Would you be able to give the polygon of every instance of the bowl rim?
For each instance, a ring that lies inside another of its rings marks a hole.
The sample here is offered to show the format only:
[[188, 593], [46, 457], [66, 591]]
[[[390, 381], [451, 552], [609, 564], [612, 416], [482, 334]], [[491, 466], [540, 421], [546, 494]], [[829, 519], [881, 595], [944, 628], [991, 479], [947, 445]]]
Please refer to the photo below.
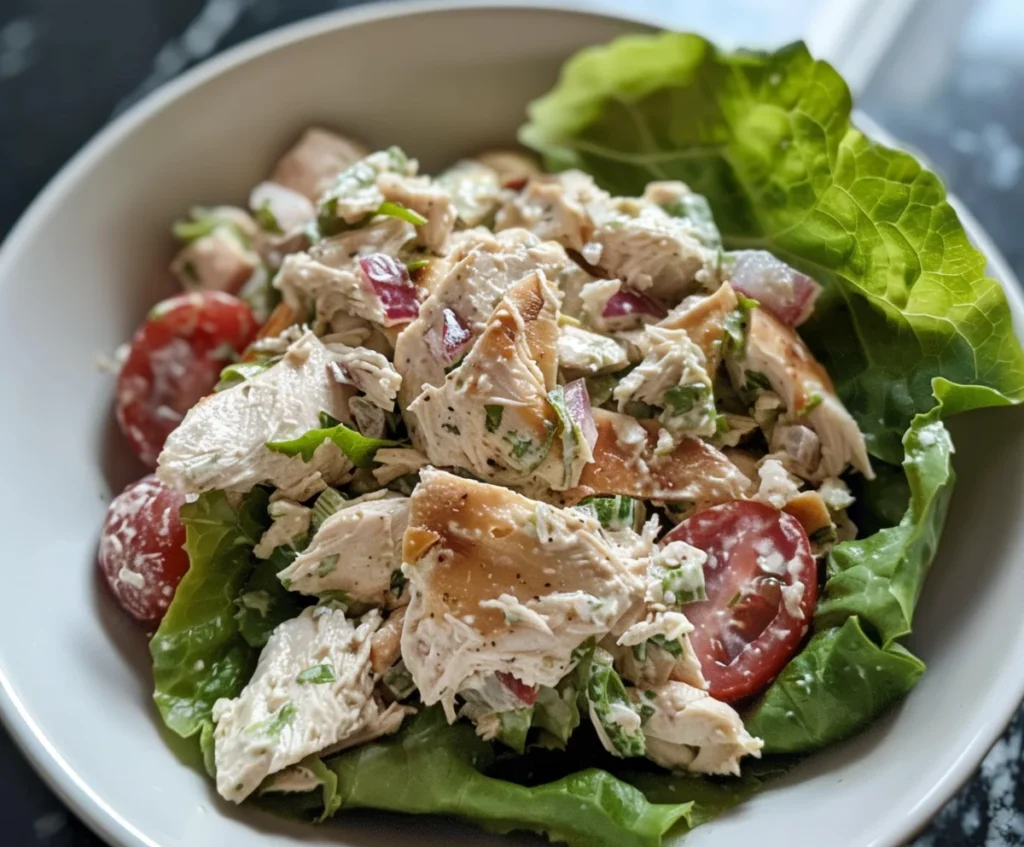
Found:
[[[391, 19], [456, 11], [547, 11], [664, 28], [655, 16], [640, 13], [615, 13], [588, 0], [394, 0], [316, 14], [257, 35], [201, 62], [146, 94], [99, 130], [56, 173], [19, 216], [0, 246], [0, 282], [4, 279], [20, 247], [47, 216], [56, 199], [113, 146], [168, 105], [209, 80], [234, 67], [300, 41], [328, 32]], [[162, 847], [131, 824], [91, 789], [41, 730], [0, 665], [0, 722], [43, 781], [88, 827], [114, 847]], [[863, 847], [898, 847], [919, 832], [970, 777], [1011, 720], [1024, 698], [1024, 672], [1014, 683], [1002, 686], [997, 700], [986, 703], [987, 718], [953, 764], [931, 789], [901, 817], [894, 817], [891, 830]], [[953, 194], [947, 195], [974, 245], [985, 255], [991, 275], [1002, 285], [1017, 325], [1024, 323], [1024, 291], [1008, 263], [979, 222]], [[855, 122], [873, 139], [892, 147], [902, 146], [886, 130], [858, 111]]]

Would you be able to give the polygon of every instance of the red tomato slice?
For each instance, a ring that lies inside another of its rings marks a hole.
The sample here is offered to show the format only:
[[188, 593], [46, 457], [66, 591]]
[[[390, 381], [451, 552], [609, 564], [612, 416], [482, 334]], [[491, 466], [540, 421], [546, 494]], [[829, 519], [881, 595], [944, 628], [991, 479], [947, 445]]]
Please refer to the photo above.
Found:
[[167, 610], [178, 584], [190, 565], [184, 548], [185, 532], [178, 513], [185, 500], [184, 495], [166, 486], [151, 474], [127, 487], [110, 505], [100, 539], [98, 555], [99, 567], [118, 603], [138, 621], [149, 624], [158, 622]]
[[817, 568], [805, 531], [794, 517], [758, 502], [735, 501], [701, 511], [681, 523], [666, 536], [665, 542], [681, 540], [709, 554], [704, 569], [707, 600], [685, 605], [684, 612], [695, 628], [690, 637], [712, 697], [731, 703], [756, 694], [766, 687], [796, 652], [811, 622], [817, 599]]
[[150, 467], [155, 467], [159, 453], [167, 437], [194, 404], [213, 390], [222, 368], [246, 348], [255, 336], [258, 326], [249, 306], [238, 298], [219, 292], [208, 291], [178, 295], [157, 305], [136, 333], [127, 358], [119, 374], [116, 389], [116, 413], [119, 424], [139, 458]]
[[528, 686], [520, 680], [509, 673], [503, 672], [497, 672], [497, 676], [500, 682], [514, 695], [527, 706], [531, 706], [535, 704], [539, 691], [539, 686]]

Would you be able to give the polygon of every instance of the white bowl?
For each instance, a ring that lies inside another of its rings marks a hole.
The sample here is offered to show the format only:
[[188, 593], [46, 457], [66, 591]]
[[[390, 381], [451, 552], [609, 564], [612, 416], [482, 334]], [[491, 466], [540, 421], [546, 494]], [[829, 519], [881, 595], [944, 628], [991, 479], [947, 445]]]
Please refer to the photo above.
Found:
[[[399, 143], [432, 169], [481, 146], [512, 141], [527, 101], [549, 88], [563, 59], [581, 46], [604, 41], [639, 26], [602, 16], [534, 8], [456, 8], [450, 4], [377, 7], [319, 18], [258, 39], [196, 69], [152, 96], [108, 127], [60, 173], [22, 219], [0, 252], [0, 334], [6, 353], [0, 364], [0, 430], [5, 562], [0, 602], [0, 713], [16, 740], [55, 790], [108, 841], [126, 847], [262, 847], [286, 833], [306, 843], [361, 845], [513, 844], [435, 819], [343, 814], [334, 828], [295, 827], [251, 809], [235, 810], [218, 801], [204, 775], [183, 765], [168, 745], [152, 704], [146, 642], [97, 589], [93, 563], [97, 533], [110, 495], [138, 472], [110, 421], [111, 378], [97, 370], [96, 357], [126, 340], [151, 303], [168, 291], [169, 223], [195, 202], [240, 201], [299, 130], [315, 120], [348, 129], [376, 146]], [[912, 646], [930, 668], [901, 709], [852, 742], [820, 754], [737, 810], [692, 833], [689, 845], [897, 845], [926, 821], [972, 771], [1024, 694], [1024, 641], [1019, 598], [1024, 595], [1024, 534], [1019, 520], [1024, 486], [1024, 434], [1013, 411], [974, 414], [955, 424], [959, 483], [939, 560], [922, 599]], [[1007, 288], [1019, 324], [1023, 307], [1016, 286]]]

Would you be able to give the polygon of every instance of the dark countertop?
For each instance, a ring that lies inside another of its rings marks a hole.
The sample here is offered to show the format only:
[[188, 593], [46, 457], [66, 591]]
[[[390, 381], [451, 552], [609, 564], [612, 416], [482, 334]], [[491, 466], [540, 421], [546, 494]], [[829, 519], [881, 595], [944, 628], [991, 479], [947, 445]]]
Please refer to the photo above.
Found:
[[[5, 0], [0, 12], [0, 238], [46, 182], [74, 152], [114, 114], [193, 63], [267, 29], [331, 8], [357, 5], [345, 0], [99, 0], [87, 4], [72, 0]], [[885, 52], [859, 98], [861, 108], [896, 135], [922, 150], [989, 232], [1019, 276], [1024, 277], [1024, 240], [1016, 237], [1024, 214], [1024, 114], [1018, 93], [1024, 89], [1024, 4], [1019, 0], [923, 0], [903, 21], [898, 47]], [[1016, 847], [1024, 844], [1024, 782], [1021, 778], [1024, 714], [1022, 710], [971, 780], [914, 842], [914, 847]], [[99, 840], [61, 806], [21, 757], [4, 731], [0, 731], [0, 842], [14, 846], [102, 847]], [[747, 18], [742, 26], [786, 40], [803, 25], [801, 13], [821, 0], [780, 0], [776, 11], [765, 1], [753, 3], [774, 29]], [[694, 2], [689, 26], [697, 26], [726, 5]], [[679, 0], [650, 0], [625, 4], [652, 13]]]

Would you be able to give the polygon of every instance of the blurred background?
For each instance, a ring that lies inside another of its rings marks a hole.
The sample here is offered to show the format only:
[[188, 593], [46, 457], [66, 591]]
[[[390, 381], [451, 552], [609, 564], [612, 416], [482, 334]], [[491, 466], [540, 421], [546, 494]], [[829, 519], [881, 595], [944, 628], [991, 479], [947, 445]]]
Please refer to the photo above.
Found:
[[[927, 158], [984, 226], [1019, 277], [1024, 275], [1024, 242], [1017, 233], [1024, 216], [1024, 0], [590, 0], [565, 4], [636, 16], [666, 27], [700, 32], [725, 46], [768, 47], [803, 38], [817, 56], [831, 60], [848, 79], [861, 111]], [[0, 240], [54, 173], [106, 122], [188, 67], [258, 33], [320, 12], [364, 4], [347, 0], [25, 0], [0, 0]], [[913, 847], [1014, 847], [1024, 844], [1024, 782], [1021, 778], [1024, 713], [1020, 714], [986, 759], [975, 777], [919, 836]], [[16, 847], [102, 847], [33, 774], [0, 728], [0, 844]]]

